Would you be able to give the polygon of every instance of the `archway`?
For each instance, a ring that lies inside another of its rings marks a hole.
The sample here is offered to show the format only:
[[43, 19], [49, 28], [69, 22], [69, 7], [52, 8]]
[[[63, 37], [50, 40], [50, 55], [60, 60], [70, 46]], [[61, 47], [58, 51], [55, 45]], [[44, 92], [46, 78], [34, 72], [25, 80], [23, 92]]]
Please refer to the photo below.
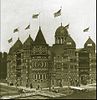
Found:
[[80, 81], [82, 85], [87, 85], [89, 80], [89, 75], [87, 74], [81, 74], [80, 77]]

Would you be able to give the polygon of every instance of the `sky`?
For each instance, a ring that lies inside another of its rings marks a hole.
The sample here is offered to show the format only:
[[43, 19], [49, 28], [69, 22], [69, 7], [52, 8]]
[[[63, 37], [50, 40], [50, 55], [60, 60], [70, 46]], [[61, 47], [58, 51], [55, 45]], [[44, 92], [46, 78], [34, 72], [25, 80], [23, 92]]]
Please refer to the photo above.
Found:
[[[55, 43], [55, 37], [54, 39], [56, 29], [61, 25], [61, 21], [63, 26], [69, 24], [69, 27], [68, 31], [70, 35], [74, 40], [76, 42], [76, 46], [77, 48], [81, 48], [85, 45], [84, 44], [89, 37], [90, 36], [92, 40], [96, 43], [96, 0], [1, 0], [1, 35], [0, 46], [1, 52], [8, 52], [11, 46], [15, 43], [18, 38], [19, 37], [22, 42], [22, 43], [28, 38], [29, 34], [30, 34], [34, 41], [37, 34], [40, 25], [42, 30], [42, 31], [47, 43], [51, 46]], [[62, 7], [61, 16], [54, 18], [54, 13], [58, 11], [59, 10], [62, 5]], [[35, 13], [40, 13], [39, 18], [37, 19], [33, 19], [32, 16], [33, 14], [37, 14]], [[13, 30], [18, 27], [19, 27], [19, 32], [17, 33], [13, 33]], [[29, 30], [25, 30], [25, 27], [30, 24], [31, 26]], [[88, 32], [84, 32], [82, 31], [86, 28], [89, 27], [89, 31]], [[8, 44], [8, 39], [11, 39], [9, 38], [13, 38], [13, 42], [9, 43]]]

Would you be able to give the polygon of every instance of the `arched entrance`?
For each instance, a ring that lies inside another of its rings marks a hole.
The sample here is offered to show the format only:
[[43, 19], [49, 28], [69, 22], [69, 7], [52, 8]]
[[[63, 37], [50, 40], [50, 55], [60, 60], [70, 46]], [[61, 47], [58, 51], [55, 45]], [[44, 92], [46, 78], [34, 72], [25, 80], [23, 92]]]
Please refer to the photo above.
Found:
[[88, 84], [89, 76], [88, 74], [81, 74], [80, 79], [81, 84], [86, 85]]
[[57, 81], [57, 86], [63, 87], [62, 86], [62, 81], [63, 80], [59, 79]]

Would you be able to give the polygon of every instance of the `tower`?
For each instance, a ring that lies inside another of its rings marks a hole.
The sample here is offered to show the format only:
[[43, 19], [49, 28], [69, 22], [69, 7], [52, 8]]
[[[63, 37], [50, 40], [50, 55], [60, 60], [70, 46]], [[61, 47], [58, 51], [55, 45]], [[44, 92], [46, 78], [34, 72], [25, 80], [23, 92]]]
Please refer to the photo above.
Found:
[[62, 23], [61, 26], [57, 28], [56, 32], [55, 33], [55, 44], [64, 44], [65, 41], [67, 36], [68, 36], [68, 32], [66, 28], [63, 26], [62, 27]]
[[89, 73], [90, 76], [90, 83], [95, 83], [96, 81], [96, 57], [95, 48], [95, 44], [93, 40], [89, 37], [85, 44], [84, 45], [85, 50], [86, 49], [89, 54], [89, 60], [90, 74]]
[[31, 70], [32, 66], [31, 68], [32, 63], [31, 60], [32, 62], [31, 53], [32, 55], [33, 46], [34, 42], [30, 35], [29, 36], [25, 41], [23, 44], [22, 53], [23, 51], [22, 56], [22, 62], [23, 60], [22, 69], [22, 85], [28, 87], [30, 82], [30, 77], [32, 74]]
[[33, 51], [31, 55], [32, 59], [32, 77], [30, 81], [33, 87], [38, 88], [49, 87], [50, 78], [48, 77], [50, 77], [49, 74], [50, 65], [49, 64], [49, 59], [48, 48], [48, 44], [46, 42], [42, 32], [41, 28], [40, 26], [36, 37], [34, 42]]
[[94, 55], [95, 53], [95, 44], [91, 38], [89, 37], [87, 41], [85, 42], [84, 47], [88, 52]]
[[21, 55], [22, 43], [19, 38], [18, 39], [15, 43], [10, 49], [7, 57], [7, 82], [10, 84], [15, 84], [20, 85], [21, 83], [21, 70], [22, 64]]

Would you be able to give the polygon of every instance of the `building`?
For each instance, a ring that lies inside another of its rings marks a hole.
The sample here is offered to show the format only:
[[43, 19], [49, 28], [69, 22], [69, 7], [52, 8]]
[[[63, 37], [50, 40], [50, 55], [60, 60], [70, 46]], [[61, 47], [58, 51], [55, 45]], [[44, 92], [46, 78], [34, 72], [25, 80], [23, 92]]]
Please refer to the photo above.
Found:
[[7, 75], [7, 53], [5, 51], [4, 53], [0, 52], [0, 80], [2, 80], [6, 79]]
[[[34, 42], [30, 35], [29, 36], [25, 41], [24, 43], [21, 42], [19, 38], [18, 39], [14, 45], [10, 48], [7, 59], [7, 82], [10, 84], [35, 88], [55, 87], [58, 86], [63, 87], [61, 86], [71, 85], [75, 86], [81, 84], [87, 84], [93, 82], [95, 82], [96, 78], [95, 67], [96, 69], [95, 44], [91, 39], [89, 36], [89, 38], [86, 42], [83, 49], [79, 50], [76, 48], [76, 44], [72, 37], [69, 34], [67, 29], [61, 24], [62, 25], [58, 27], [55, 32], [55, 44], [52, 45], [54, 46], [50, 46], [47, 44], [42, 32], [41, 28], [40, 26]], [[91, 44], [92, 44], [91, 47], [89, 47], [87, 46]], [[86, 80], [86, 82], [83, 81]]]

